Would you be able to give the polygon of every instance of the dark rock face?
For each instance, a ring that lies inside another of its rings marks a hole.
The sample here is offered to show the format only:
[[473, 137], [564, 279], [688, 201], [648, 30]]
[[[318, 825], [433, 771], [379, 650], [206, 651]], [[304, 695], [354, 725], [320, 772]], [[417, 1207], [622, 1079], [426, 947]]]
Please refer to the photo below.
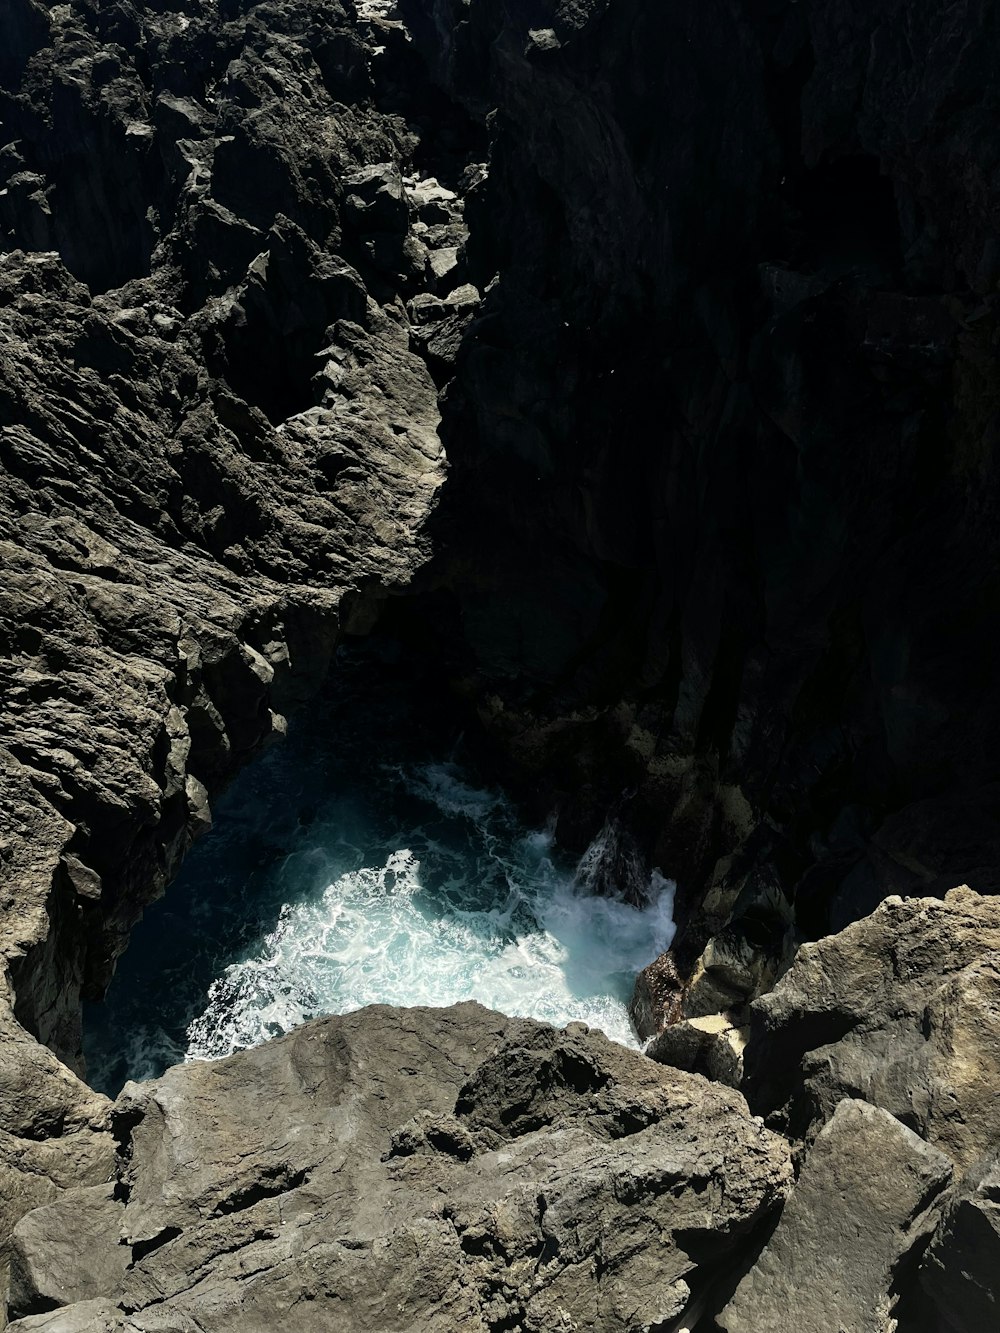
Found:
[[441, 80], [474, 110], [488, 87], [497, 103], [488, 176], [469, 198], [471, 277], [489, 295], [465, 339], [445, 406], [445, 433], [453, 470], [442, 522], [466, 564], [454, 572], [483, 721], [537, 790], [540, 809], [563, 805], [562, 835], [585, 842], [625, 787], [635, 791], [630, 817], [653, 864], [678, 877], [690, 930], [677, 943], [685, 975], [709, 937], [729, 928], [772, 936], [754, 945], [781, 961], [788, 916], [810, 938], [862, 916], [889, 892], [942, 893], [961, 878], [984, 891], [995, 888], [997, 707], [989, 645], [1000, 606], [996, 461], [997, 215], [992, 70], [998, 38], [989, 6], [926, 6], [760, 5], [726, 0], [684, 8], [629, 0], [575, 4], [412, 0], [406, 8]]
[[308, 1025], [289, 1036], [216, 1064], [180, 1066], [155, 1083], [128, 1086], [112, 1112], [119, 1149], [117, 1199], [103, 1232], [108, 1258], [86, 1274], [77, 1269], [70, 1243], [83, 1207], [107, 1208], [98, 1191], [81, 1191], [24, 1219], [15, 1233], [15, 1292], [23, 1295], [15, 1330], [49, 1327], [50, 1315], [30, 1313], [39, 1296], [68, 1307], [52, 1327], [94, 1330], [331, 1328], [469, 1330], [584, 1328], [639, 1331], [675, 1320], [720, 1279], [735, 1247], [746, 1244], [781, 1204], [791, 1179], [786, 1146], [749, 1115], [740, 1095], [654, 1063], [578, 1026], [563, 1033], [466, 1004], [446, 1010], [393, 1010], [382, 1007]]
[[435, 388], [423, 360], [411, 354], [401, 294], [410, 281], [404, 263], [373, 270], [364, 246], [388, 224], [354, 208], [358, 179], [395, 179], [393, 227], [404, 238], [411, 218], [399, 171], [419, 142], [400, 117], [375, 106], [370, 59], [351, 9], [307, 4], [133, 7], [82, 2], [51, 9], [19, 3], [0, 96], [4, 133], [0, 226], [7, 252], [0, 262], [0, 428], [3, 432], [0, 532], [7, 575], [0, 596], [0, 750], [6, 797], [0, 833], [16, 909], [3, 922], [18, 1017], [67, 1059], [78, 1056], [78, 994], [100, 995], [140, 908], [165, 885], [193, 837], [210, 822], [208, 799], [237, 767], [284, 728], [283, 714], [317, 686], [343, 628], [362, 627], [380, 598], [404, 586], [427, 552], [421, 531], [443, 476]]
[[937, 1308], [941, 1331], [987, 1329], [996, 1324], [998, 1311], [997, 1262], [1000, 1257], [1000, 1162], [994, 1161], [982, 1170], [980, 1179], [971, 1179], [954, 1201], [944, 1222], [939, 1228], [925, 1259], [921, 1275], [924, 1292], [931, 1297]]

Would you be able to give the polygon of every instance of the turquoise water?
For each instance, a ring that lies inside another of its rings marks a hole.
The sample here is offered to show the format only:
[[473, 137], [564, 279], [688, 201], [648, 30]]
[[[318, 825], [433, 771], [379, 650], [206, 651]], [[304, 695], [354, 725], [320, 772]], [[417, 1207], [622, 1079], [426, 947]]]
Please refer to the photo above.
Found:
[[562, 1024], [581, 1019], [619, 1041], [636, 1045], [625, 1008], [636, 972], [670, 944], [673, 885], [654, 873], [650, 906], [642, 910], [588, 892], [575, 864], [560, 855], [550, 830], [527, 828], [503, 793], [489, 786], [461, 758], [461, 745], [435, 755], [436, 729], [421, 718], [420, 702], [394, 676], [387, 687], [370, 663], [342, 669], [342, 689], [325, 702], [323, 718], [295, 726], [287, 741], [247, 769], [218, 804], [215, 829], [191, 852], [179, 879], [136, 929], [104, 1004], [87, 1006], [84, 1050], [92, 1083], [114, 1094], [128, 1078], [152, 1078], [177, 1061], [219, 1057], [266, 1040], [318, 1015], [347, 1012], [370, 1003], [443, 1005], [470, 998], [502, 1011]]

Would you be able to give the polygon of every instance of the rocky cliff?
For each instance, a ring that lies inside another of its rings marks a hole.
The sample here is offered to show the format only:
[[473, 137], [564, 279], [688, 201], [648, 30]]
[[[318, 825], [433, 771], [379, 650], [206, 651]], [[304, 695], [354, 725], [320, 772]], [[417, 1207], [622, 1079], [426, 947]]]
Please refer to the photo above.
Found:
[[[194, 837], [211, 823], [210, 798], [257, 749], [283, 733], [287, 711], [316, 691], [341, 635], [368, 627], [380, 600], [404, 588], [428, 551], [424, 530], [444, 475], [435, 386], [423, 358], [412, 353], [405, 299], [423, 295], [445, 306], [462, 215], [456, 195], [429, 175], [435, 151], [401, 110], [377, 105], [372, 51], [353, 8], [330, 4], [42, 4], [17, 0], [5, 10], [0, 76], [0, 432], [0, 538], [5, 572], [0, 597], [0, 863], [3, 879], [1, 1018], [5, 1039], [2, 1166], [4, 1222], [74, 1178], [106, 1178], [105, 1110], [48, 1052], [79, 1070], [81, 996], [99, 998], [142, 907], [163, 890]], [[446, 313], [475, 298], [468, 287]]]
[[997, 195], [991, 71], [999, 44], [989, 5], [776, 3], [448, 3], [403, 6], [434, 19], [414, 26], [439, 80], [475, 113], [488, 87], [494, 100], [489, 173], [469, 197], [469, 272], [486, 295], [445, 393], [443, 434], [453, 469], [441, 517], [468, 655], [468, 687], [492, 736], [546, 810], [559, 803], [563, 836], [583, 844], [624, 790], [632, 796], [624, 812], [649, 858], [677, 877], [688, 930], [677, 955], [684, 976], [713, 938], [720, 989], [738, 1001], [787, 961], [788, 931], [814, 938], [866, 914], [889, 892], [943, 893], [961, 878], [988, 892], [996, 888], [998, 715], [989, 646], [997, 615]]
[[[219, 1062], [178, 1066], [156, 1082], [128, 1085], [113, 1106], [91, 1098], [89, 1138], [74, 1124], [58, 1144], [78, 1173], [12, 1229], [10, 1303], [16, 1333], [181, 1333], [185, 1330], [349, 1329], [641, 1333], [697, 1328], [702, 1333], [982, 1333], [996, 1321], [998, 1123], [993, 1091], [1000, 1076], [999, 909], [965, 886], [937, 899], [889, 899], [870, 917], [804, 950], [771, 994], [756, 1002], [738, 1090], [625, 1049], [575, 1023], [563, 1033], [466, 1004], [443, 1010], [374, 1008], [305, 1025], [296, 1032]], [[55, 1106], [51, 1075], [32, 1089], [31, 1106]], [[34, 1112], [39, 1138], [55, 1131]], [[82, 1143], [99, 1147], [86, 1162]]]
[[[0, 58], [0, 743], [4, 796], [0, 814], [0, 1223], [18, 1328], [62, 1332], [235, 1327], [567, 1329], [890, 1330], [978, 1333], [996, 1318], [996, 913], [997, 817], [992, 637], [1000, 604], [995, 446], [998, 238], [994, 71], [1000, 38], [988, 4], [750, 0], [407, 0], [358, 8], [349, 0], [8, 0]], [[451, 679], [497, 764], [572, 848], [610, 817], [620, 861], [677, 875], [682, 926], [676, 949], [641, 978], [634, 1010], [655, 1062], [576, 1030], [563, 1036], [474, 1009], [334, 1019], [216, 1066], [180, 1069], [109, 1104], [78, 1078], [80, 996], [99, 998], [140, 911], [167, 885], [222, 787], [319, 687], [341, 639], [380, 624]]]

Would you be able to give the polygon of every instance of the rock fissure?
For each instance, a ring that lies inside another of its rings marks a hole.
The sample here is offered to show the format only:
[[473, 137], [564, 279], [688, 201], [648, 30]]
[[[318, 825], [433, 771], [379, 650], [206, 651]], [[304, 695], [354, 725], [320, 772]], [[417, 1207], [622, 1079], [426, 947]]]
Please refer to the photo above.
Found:
[[[0, 62], [0, 783], [0, 1033], [0, 1231], [18, 1325], [67, 1333], [178, 1328], [327, 1327], [331, 1308], [364, 1328], [725, 1329], [980, 1331], [994, 1316], [997, 1047], [997, 708], [991, 646], [1000, 605], [997, 505], [996, 23], [982, 4], [901, 9], [713, 0], [696, 10], [644, 1], [345, 0], [10, 1]], [[582, 850], [604, 825], [617, 849], [599, 873], [635, 899], [657, 865], [680, 881], [676, 945], [640, 978], [632, 1013], [654, 1060], [621, 1053], [575, 1026], [562, 1035], [471, 1009], [331, 1020], [215, 1068], [182, 1068], [110, 1105], [80, 1080], [80, 999], [101, 996], [141, 911], [167, 887], [226, 784], [317, 694], [342, 641], [377, 629], [432, 666], [462, 701], [474, 742], [566, 847]], [[80, 1269], [73, 1209], [94, 1220], [94, 1262]]]

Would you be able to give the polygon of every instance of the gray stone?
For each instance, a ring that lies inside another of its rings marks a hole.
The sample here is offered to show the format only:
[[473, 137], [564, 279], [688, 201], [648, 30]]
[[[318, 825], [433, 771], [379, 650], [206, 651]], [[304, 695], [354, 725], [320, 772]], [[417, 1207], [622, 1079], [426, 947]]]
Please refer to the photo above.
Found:
[[[0, 79], [0, 563], [0, 1036], [0, 1255], [18, 1216], [65, 1188], [105, 1181], [113, 1147], [95, 1098], [55, 1057], [81, 1072], [80, 998], [100, 996], [143, 908], [161, 894], [193, 841], [210, 825], [212, 800], [242, 764], [284, 733], [286, 715], [320, 687], [342, 634], [370, 628], [385, 597], [406, 587], [429, 553], [425, 528], [445, 476], [436, 387], [422, 357], [411, 349], [396, 274], [360, 275], [369, 228], [399, 244], [409, 225], [400, 169], [418, 138], [373, 101], [369, 50], [350, 7], [299, 0], [201, 7], [50, 5], [14, 0], [5, 6]], [[29, 63], [32, 82], [18, 127], [7, 116]]]
[[11, 1316], [94, 1299], [117, 1288], [132, 1254], [121, 1239], [123, 1205], [114, 1198], [113, 1185], [104, 1184], [65, 1191], [51, 1204], [36, 1209], [21, 1220], [13, 1232], [9, 1312]]
[[743, 1089], [756, 1113], [777, 1116], [795, 1139], [810, 1139], [844, 1096], [858, 1096], [889, 1111], [966, 1169], [991, 1156], [1000, 1137], [1000, 1102], [994, 1094], [1000, 1083], [1000, 900], [958, 887], [942, 900], [888, 898], [872, 915], [817, 943], [802, 946], [792, 967], [772, 991], [751, 1005], [751, 1032], [746, 1049]]
[[732, 1087], [740, 1087], [743, 1071], [743, 1054], [748, 1030], [724, 1014], [713, 1014], [702, 1017], [682, 1020], [665, 1028], [650, 1040], [644, 1051], [649, 1058], [682, 1069], [691, 1070]]
[[[292, 1325], [299, 1333], [420, 1328], [432, 1333], [514, 1327], [535, 1333], [576, 1326], [600, 1333], [636, 1333], [679, 1317], [708, 1291], [758, 1229], [766, 1229], [791, 1185], [787, 1146], [750, 1116], [740, 1094], [645, 1059], [577, 1023], [563, 1033], [466, 1004], [443, 1010], [372, 1009], [307, 1025], [290, 1035], [217, 1063], [180, 1066], [153, 1083], [127, 1086], [113, 1111], [121, 1150], [118, 1193], [124, 1200], [121, 1228], [132, 1261], [120, 1278], [105, 1270], [106, 1296], [122, 1313], [128, 1330], [202, 1329], [207, 1333], [254, 1333]], [[30, 1272], [47, 1266], [49, 1291], [71, 1289], [56, 1271], [62, 1248], [46, 1249], [45, 1217], [28, 1216], [18, 1229], [22, 1264]], [[67, 1328], [99, 1328], [108, 1311], [100, 1306]]]
[[439, 321], [447, 317], [451, 312], [444, 299], [429, 292], [424, 292], [419, 294], [408, 303], [407, 308], [410, 319], [413, 324], [419, 326]]
[[883, 1110], [846, 1098], [816, 1139], [771, 1240], [717, 1321], [727, 1333], [894, 1333], [893, 1309], [900, 1289], [912, 1288], [922, 1247], [938, 1221], [952, 1173], [950, 1161]]
[[389, 162], [366, 168], [349, 176], [345, 182], [346, 194], [344, 206], [345, 218], [358, 230], [368, 233], [404, 233], [408, 225], [408, 212], [402, 177], [397, 164]]
[[428, 255], [428, 280], [433, 290], [441, 296], [446, 296], [465, 281], [465, 269], [460, 248], [456, 245], [445, 245], [439, 248], [431, 248]]
[[[136, 1327], [112, 1301], [96, 1299], [17, 1320], [6, 1326], [14, 1333], [137, 1333]], [[169, 1324], [160, 1326], [159, 1333], [171, 1333]], [[184, 1333], [179, 1327], [173, 1333]]]

